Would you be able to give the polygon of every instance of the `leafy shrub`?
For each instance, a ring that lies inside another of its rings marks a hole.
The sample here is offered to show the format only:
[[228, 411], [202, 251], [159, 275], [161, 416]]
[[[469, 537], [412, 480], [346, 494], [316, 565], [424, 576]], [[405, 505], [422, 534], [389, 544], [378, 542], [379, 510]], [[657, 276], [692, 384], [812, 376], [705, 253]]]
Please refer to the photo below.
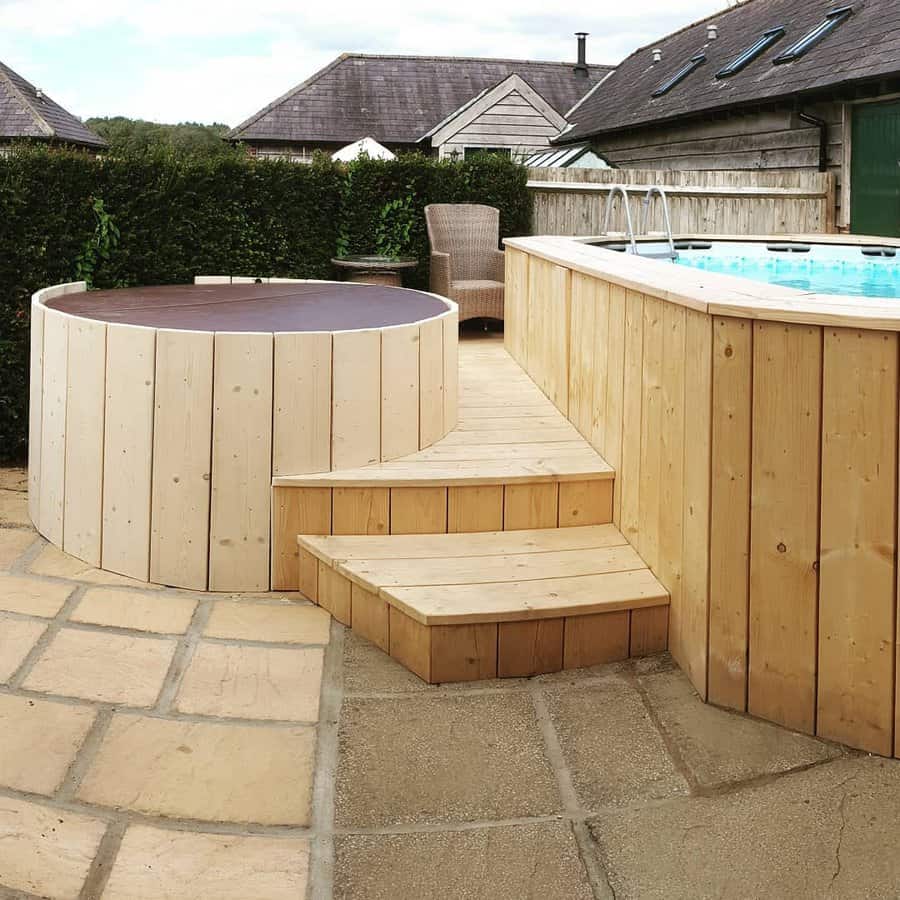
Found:
[[410, 281], [411, 286], [427, 286], [428, 246], [423, 207], [432, 202], [483, 202], [501, 209], [501, 235], [529, 234], [532, 209], [524, 169], [498, 157], [481, 156], [461, 163], [440, 162], [414, 153], [391, 161], [362, 159], [348, 165], [335, 164], [323, 156], [310, 165], [248, 159], [239, 155], [177, 154], [164, 148], [95, 159], [83, 153], [23, 145], [0, 159], [0, 461], [23, 460], [26, 451], [30, 296], [36, 289], [88, 275], [95, 288], [191, 282], [196, 274], [238, 274], [308, 278], [334, 278], [330, 259], [336, 254], [386, 252], [417, 256], [421, 262]]

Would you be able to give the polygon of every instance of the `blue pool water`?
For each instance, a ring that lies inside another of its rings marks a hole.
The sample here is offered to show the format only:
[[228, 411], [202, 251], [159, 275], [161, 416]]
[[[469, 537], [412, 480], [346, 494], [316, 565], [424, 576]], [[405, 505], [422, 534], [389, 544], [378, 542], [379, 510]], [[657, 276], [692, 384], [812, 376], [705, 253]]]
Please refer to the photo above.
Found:
[[[705, 271], [741, 277], [796, 289], [807, 292], [877, 298], [900, 298], [900, 250], [885, 248], [838, 245], [774, 245], [780, 249], [762, 243], [712, 242], [712, 246], [679, 248], [677, 264]], [[786, 250], [786, 246], [800, 249]]]

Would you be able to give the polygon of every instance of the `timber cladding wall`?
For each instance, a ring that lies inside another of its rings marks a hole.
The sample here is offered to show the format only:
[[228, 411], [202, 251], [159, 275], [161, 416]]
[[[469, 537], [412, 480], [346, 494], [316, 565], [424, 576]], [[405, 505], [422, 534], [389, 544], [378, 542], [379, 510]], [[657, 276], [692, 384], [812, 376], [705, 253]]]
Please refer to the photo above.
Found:
[[616, 470], [613, 519], [671, 594], [669, 645], [673, 654], [705, 700], [883, 755], [899, 755], [896, 692], [897, 610], [898, 332], [716, 316], [509, 248], [506, 312], [508, 350]]
[[[671, 220], [674, 233], [734, 235], [743, 234], [808, 234], [834, 232], [836, 210], [836, 180], [834, 174], [811, 171], [762, 172], [750, 171], [707, 171], [544, 169], [530, 169], [528, 185], [534, 197], [532, 234], [584, 236], [602, 234], [606, 201], [612, 184], [632, 185], [631, 212], [635, 230], [640, 228], [642, 200], [649, 185], [661, 185], [668, 188]], [[662, 214], [657, 202], [650, 211], [648, 231], [663, 231]], [[625, 232], [625, 215], [617, 205], [611, 224], [612, 231]]]

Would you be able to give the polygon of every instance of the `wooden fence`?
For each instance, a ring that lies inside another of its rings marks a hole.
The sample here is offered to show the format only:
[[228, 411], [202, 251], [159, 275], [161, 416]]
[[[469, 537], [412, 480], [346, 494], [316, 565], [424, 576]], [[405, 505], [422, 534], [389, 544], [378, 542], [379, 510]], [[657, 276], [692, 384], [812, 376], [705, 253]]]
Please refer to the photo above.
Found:
[[[717, 234], [721, 235], [830, 233], [835, 231], [836, 185], [834, 174], [813, 172], [765, 172], [743, 171], [722, 172], [646, 170], [529, 169], [529, 187], [534, 195], [533, 233], [539, 235], [594, 235], [602, 233], [605, 206], [611, 185], [618, 184], [630, 185], [634, 193], [630, 203], [635, 230], [640, 228], [642, 200], [650, 185], [662, 185], [668, 190], [672, 230], [677, 234]], [[661, 205], [655, 200], [648, 221], [648, 231], [663, 231]], [[620, 200], [616, 205], [611, 231], [625, 231], [625, 218]]]

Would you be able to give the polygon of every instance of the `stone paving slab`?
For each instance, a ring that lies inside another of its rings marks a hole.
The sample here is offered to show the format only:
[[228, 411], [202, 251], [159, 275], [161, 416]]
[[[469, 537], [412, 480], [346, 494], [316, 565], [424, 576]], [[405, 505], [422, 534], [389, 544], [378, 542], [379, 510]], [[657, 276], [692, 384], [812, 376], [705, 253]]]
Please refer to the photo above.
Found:
[[18, 619], [0, 613], [0, 683], [6, 683], [21, 665], [33, 647], [47, 629], [47, 623], [35, 620]]
[[27, 494], [17, 490], [11, 490], [0, 488], [0, 526], [13, 526], [31, 528], [31, 521], [28, 510]]
[[14, 695], [0, 694], [0, 785], [31, 793], [52, 794], [60, 785], [95, 718], [95, 710], [89, 707]]
[[787, 900], [817, 900], [828, 897], [848, 900], [895, 897], [900, 879], [900, 768], [893, 762], [869, 757], [837, 761], [736, 792], [678, 800], [673, 803], [606, 814], [590, 824], [618, 899], [638, 897], [644, 900], [700, 900], [704, 898], [783, 898]]
[[0, 575], [0, 610], [34, 616], [52, 618], [58, 613], [75, 588], [73, 584], [45, 581], [36, 578], [7, 575]]
[[88, 584], [99, 584], [157, 590], [163, 590], [162, 586], [148, 584], [129, 577], [97, 569], [81, 560], [64, 553], [53, 545], [45, 543], [40, 552], [27, 569], [32, 574], [68, 579]]
[[325, 610], [313, 605], [288, 601], [281, 604], [223, 601], [215, 605], [204, 631], [204, 636], [266, 642], [309, 644], [328, 644], [331, 618]]
[[527, 695], [464, 694], [447, 692], [439, 696], [426, 695], [389, 699], [348, 699], [342, 708], [336, 792], [336, 820], [339, 825], [370, 825], [466, 821], [552, 814], [560, 808], [559, 795], [530, 699]]
[[26, 689], [40, 692], [136, 707], [149, 707], [155, 704], [170, 665], [176, 646], [175, 640], [155, 637], [138, 637], [107, 632], [65, 628], [55, 635], [39, 657], [23, 683]]
[[308, 824], [315, 735], [314, 727], [270, 727], [209, 722], [176, 721], [133, 714], [116, 714], [76, 795], [79, 799], [104, 806], [129, 809], [150, 815], [210, 821], [304, 826]]
[[28, 487], [28, 476], [27, 469], [23, 467], [0, 467], [0, 489], [13, 491], [26, 492]]
[[70, 617], [71, 621], [150, 632], [181, 634], [187, 630], [197, 606], [197, 600], [187, 596], [168, 594], [150, 594], [145, 591], [98, 588], [91, 588], [85, 592]]
[[567, 824], [559, 822], [426, 833], [340, 836], [336, 840], [336, 863], [335, 900], [462, 900], [593, 900], [594, 895], [580, 859], [577, 845]]
[[305, 722], [315, 722], [318, 717], [320, 685], [322, 676], [323, 652], [320, 648], [291, 649], [218, 644], [202, 642], [197, 648], [189, 665], [176, 702], [176, 708], [181, 712], [220, 717], [249, 718]]
[[9, 570], [10, 566], [36, 541], [36, 535], [31, 531], [8, 528], [0, 528], [0, 572]]
[[126, 831], [103, 896], [103, 900], [191, 900], [210, 898], [220, 900], [299, 900], [305, 896], [308, 873], [309, 844], [305, 839], [196, 833], [133, 825]]
[[0, 796], [0, 884], [12, 889], [55, 900], [74, 900], [78, 897], [106, 827], [105, 823], [93, 817], [64, 811], [25, 800]]
[[680, 759], [698, 786], [709, 787], [747, 780], [825, 761], [841, 755], [840, 747], [749, 717], [736, 715], [701, 702], [689, 682], [681, 672], [674, 667], [639, 679], [647, 693], [651, 708], [657, 713], [661, 724], [674, 744]]
[[579, 799], [588, 808], [630, 804], [637, 801], [659, 800], [686, 794], [689, 786], [668, 753], [663, 739], [651, 720], [637, 689], [632, 683], [614, 673], [598, 681], [577, 683], [578, 687], [547, 690], [548, 705]]

